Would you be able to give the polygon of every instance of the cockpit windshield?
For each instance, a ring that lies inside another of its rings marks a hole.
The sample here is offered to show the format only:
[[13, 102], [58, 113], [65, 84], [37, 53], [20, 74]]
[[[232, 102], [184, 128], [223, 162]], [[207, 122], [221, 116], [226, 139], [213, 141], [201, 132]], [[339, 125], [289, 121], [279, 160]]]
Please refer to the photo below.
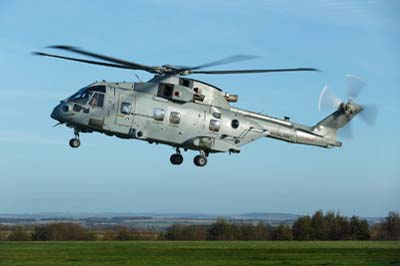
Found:
[[89, 100], [92, 93], [90, 91], [84, 90], [76, 93], [67, 99], [69, 100], [78, 102], [83, 103], [87, 103], [88, 99]]
[[89, 100], [94, 93], [94, 92], [98, 92], [105, 93], [106, 91], [106, 87], [102, 85], [98, 85], [98, 86], [87, 87], [83, 88], [73, 95], [66, 100], [71, 101], [77, 102], [83, 104], [87, 104]]

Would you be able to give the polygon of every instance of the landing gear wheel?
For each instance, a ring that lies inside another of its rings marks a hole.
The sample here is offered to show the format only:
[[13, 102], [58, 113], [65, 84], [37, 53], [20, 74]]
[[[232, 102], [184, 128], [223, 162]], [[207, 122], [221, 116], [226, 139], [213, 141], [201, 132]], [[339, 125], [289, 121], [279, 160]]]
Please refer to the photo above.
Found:
[[201, 155], [198, 155], [194, 157], [194, 164], [197, 166], [202, 167], [206, 165], [207, 163], [207, 158], [205, 156]]
[[77, 138], [73, 138], [69, 141], [69, 145], [73, 148], [78, 148], [80, 145], [80, 140]]
[[178, 165], [182, 164], [183, 160], [183, 156], [180, 154], [172, 154], [170, 158], [171, 163], [174, 165]]

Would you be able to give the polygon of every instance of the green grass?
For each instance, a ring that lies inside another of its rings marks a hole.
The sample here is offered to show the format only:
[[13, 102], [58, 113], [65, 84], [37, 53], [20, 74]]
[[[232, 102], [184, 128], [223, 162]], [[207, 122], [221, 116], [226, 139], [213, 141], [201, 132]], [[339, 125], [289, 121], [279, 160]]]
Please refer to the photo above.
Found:
[[0, 265], [31, 265], [84, 266], [116, 265], [120, 266], [127, 265], [226, 265], [234, 266], [239, 265], [353, 265], [360, 265], [364, 266], [373, 265], [381, 266], [388, 265], [400, 265], [400, 241], [392, 242], [352, 241], [322, 242], [313, 241], [305, 242], [288, 241], [246, 242], [235, 241], [229, 242], [196, 242], [192, 241], [178, 242], [157, 241], [129, 242], [102, 242], [0, 242]]

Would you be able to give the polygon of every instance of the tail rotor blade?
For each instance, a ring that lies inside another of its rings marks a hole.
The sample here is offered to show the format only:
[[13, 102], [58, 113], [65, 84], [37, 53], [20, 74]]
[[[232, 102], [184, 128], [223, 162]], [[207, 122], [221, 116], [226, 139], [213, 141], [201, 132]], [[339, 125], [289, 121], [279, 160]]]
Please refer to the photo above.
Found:
[[318, 110], [320, 111], [322, 110], [327, 111], [331, 111], [338, 108], [342, 101], [339, 97], [338, 97], [331, 91], [327, 85], [325, 85], [325, 86], [322, 90], [319, 99], [318, 106]]
[[363, 110], [364, 111], [360, 112], [360, 117], [367, 125], [371, 127], [375, 124], [377, 117], [378, 113], [378, 109], [376, 105], [365, 105], [363, 106]]
[[353, 130], [352, 125], [353, 124], [349, 123], [338, 131], [338, 134], [341, 138], [349, 140], [353, 138]]
[[347, 94], [349, 98], [355, 99], [359, 94], [362, 90], [365, 85], [365, 82], [360, 79], [359, 77], [349, 74], [348, 74], [345, 76], [347, 81]]

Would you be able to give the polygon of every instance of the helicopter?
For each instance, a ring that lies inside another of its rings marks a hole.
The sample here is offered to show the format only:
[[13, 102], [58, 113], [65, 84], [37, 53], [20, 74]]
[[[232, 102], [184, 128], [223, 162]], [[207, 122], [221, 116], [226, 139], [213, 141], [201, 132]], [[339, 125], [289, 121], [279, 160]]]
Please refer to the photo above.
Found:
[[[227, 152], [231, 154], [240, 153], [240, 147], [261, 138], [266, 137], [288, 142], [316, 146], [326, 148], [341, 147], [343, 143], [337, 140], [337, 130], [342, 128], [360, 113], [365, 112], [365, 108], [354, 101], [364, 84], [357, 76], [347, 75], [350, 86], [348, 90], [349, 101], [342, 101], [325, 86], [319, 98], [319, 107], [335, 108], [334, 112], [312, 126], [308, 126], [292, 122], [289, 117], [279, 118], [231, 106], [231, 103], [238, 102], [238, 95], [230, 94], [211, 84], [187, 77], [192, 74], [242, 74], [303, 71], [320, 71], [315, 68], [254, 69], [236, 70], [204, 70], [204, 68], [257, 58], [249, 55], [236, 55], [212, 62], [192, 67], [171, 65], [151, 66], [116, 58], [67, 45], [56, 45], [47, 47], [97, 59], [91, 60], [42, 52], [32, 52], [37, 55], [114, 68], [147, 71], [155, 76], [146, 82], [95, 82], [86, 86], [62, 101], [53, 110], [50, 117], [58, 121], [57, 125], [64, 124], [73, 130], [74, 136], [68, 143], [73, 148], [77, 148], [81, 145], [80, 134], [96, 132], [125, 139], [133, 139], [145, 141], [151, 144], [165, 144], [173, 147], [175, 151], [170, 157], [170, 162], [175, 166], [183, 163], [182, 151], [193, 150], [198, 152], [193, 161], [196, 166], [205, 167], [209, 154]], [[375, 120], [374, 115], [365, 116], [366, 121]]]

